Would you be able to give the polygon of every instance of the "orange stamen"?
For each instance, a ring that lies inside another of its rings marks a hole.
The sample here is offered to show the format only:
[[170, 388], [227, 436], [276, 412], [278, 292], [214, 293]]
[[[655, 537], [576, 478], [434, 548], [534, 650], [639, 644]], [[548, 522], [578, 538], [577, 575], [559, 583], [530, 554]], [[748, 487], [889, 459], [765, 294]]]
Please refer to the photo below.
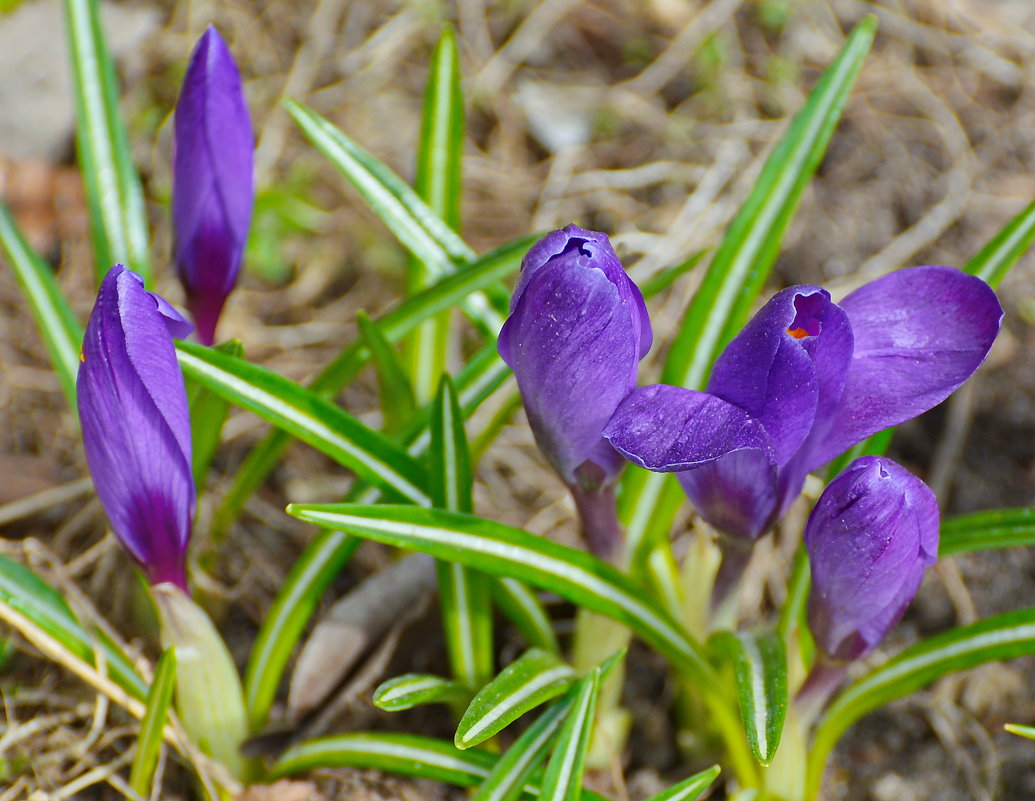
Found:
[[786, 332], [790, 335], [796, 339], [802, 339], [809, 336], [808, 331], [800, 327], [792, 329], [787, 329]]

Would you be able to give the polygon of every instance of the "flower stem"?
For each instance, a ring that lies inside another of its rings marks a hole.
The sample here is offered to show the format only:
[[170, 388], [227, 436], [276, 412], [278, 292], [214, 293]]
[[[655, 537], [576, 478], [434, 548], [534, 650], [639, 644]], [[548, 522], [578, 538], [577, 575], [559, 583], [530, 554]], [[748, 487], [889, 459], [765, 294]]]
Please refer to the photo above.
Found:
[[621, 528], [617, 518], [614, 486], [607, 486], [591, 489], [582, 488], [576, 483], [569, 485], [580, 519], [582, 536], [590, 551], [595, 555], [612, 563], [616, 563], [621, 554], [622, 536]]
[[794, 705], [798, 718], [804, 727], [811, 725], [833, 694], [841, 685], [847, 672], [848, 664], [831, 661], [821, 654], [795, 698]]
[[752, 553], [752, 543], [745, 544], [720, 536], [719, 544], [722, 554], [712, 591], [711, 601], [712, 615], [712, 629], [725, 628], [734, 628], [736, 621], [736, 606], [738, 599], [738, 591], [741, 578], [750, 560]]

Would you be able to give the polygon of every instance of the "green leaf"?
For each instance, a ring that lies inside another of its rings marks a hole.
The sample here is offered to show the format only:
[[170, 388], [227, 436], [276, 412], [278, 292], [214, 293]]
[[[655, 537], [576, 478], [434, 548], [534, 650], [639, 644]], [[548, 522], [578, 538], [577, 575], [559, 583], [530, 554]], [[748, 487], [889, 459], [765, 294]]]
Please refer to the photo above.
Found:
[[147, 219], [140, 179], [134, 165], [126, 131], [119, 115], [117, 82], [113, 63], [105, 41], [100, 21], [98, 0], [66, 0], [65, 4], [76, 107], [77, 124], [76, 137], [78, 160], [84, 181], [89, 208], [96, 271], [98, 283], [115, 262], [123, 263], [143, 276], [150, 286], [150, 261]]
[[840, 474], [850, 463], [861, 456], [870, 455], [884, 455], [890, 444], [896, 428], [889, 428], [872, 435], [854, 446], [846, 452], [832, 461], [827, 467], [825, 472], [828, 481]]
[[[660, 382], [702, 390], [715, 359], [746, 321], [777, 256], [785, 232], [807, 184], [823, 158], [850, 91], [873, 40], [878, 20], [871, 14], [855, 27], [834, 63], [826, 71], [768, 159], [754, 187], [728, 229], [689, 308], [663, 368]], [[682, 498], [675, 479], [631, 469], [622, 490], [628, 499], [622, 508], [632, 564], [638, 570], [654, 542], [667, 536]]]
[[1035, 508], [1030, 507], [998, 509], [945, 518], [942, 522], [939, 556], [968, 552], [1035, 545]]
[[462, 682], [454, 681], [435, 675], [411, 673], [395, 677], [382, 683], [373, 693], [372, 703], [379, 708], [389, 711], [401, 711], [415, 706], [436, 703], [450, 703], [469, 700], [470, 692]]
[[503, 577], [492, 582], [491, 589], [493, 602], [501, 611], [520, 631], [530, 646], [556, 653], [561, 653], [549, 616], [535, 593], [524, 584], [514, 579]]
[[378, 378], [383, 418], [383, 430], [389, 434], [398, 431], [402, 426], [414, 413], [416, 406], [413, 389], [400, 358], [378, 328], [362, 310], [356, 316], [363, 341], [371, 355]]
[[161, 749], [164, 729], [175, 686], [176, 661], [174, 648], [164, 651], [157, 661], [152, 682], [147, 696], [145, 713], [141, 723], [130, 774], [130, 787], [142, 798], [149, 798], [151, 794], [151, 786]]
[[[493, 670], [492, 610], [489, 588], [489, 577], [458, 564], [439, 561], [437, 567], [440, 602], [446, 638], [447, 651], [453, 676], [472, 689], [480, 688], [491, 677]], [[439, 508], [461, 512], [471, 512], [473, 503], [472, 498], [473, 476], [463, 417], [456, 391], [448, 375], [443, 375], [433, 404], [430, 455], [430, 492], [433, 504]]]
[[7, 206], [0, 202], [0, 242], [15, 277], [28, 303], [70, 407], [74, 412], [77, 408], [75, 389], [83, 331], [57, 284], [51, 269], [32, 248], [17, 225]]
[[537, 718], [492, 767], [485, 779], [470, 801], [516, 801], [534, 770], [543, 762], [570, 710], [574, 699], [574, 687], [560, 700], [553, 704]]
[[267, 369], [198, 345], [177, 341], [178, 356], [185, 375], [242, 408], [251, 411], [327, 455], [366, 480], [376, 483], [417, 504], [427, 504], [431, 501], [425, 490], [427, 475], [422, 466], [389, 439], [364, 425], [339, 407], [310, 391]]
[[[425, 94], [421, 136], [419, 146], [415, 184], [416, 192], [452, 231], [460, 230], [460, 202], [462, 191], [461, 161], [464, 136], [464, 119], [458, 54], [455, 36], [451, 27], [446, 24], [433, 55]], [[433, 394], [439, 376], [446, 372], [448, 359], [454, 340], [449, 311], [418, 326], [407, 352], [417, 398], [425, 400]], [[411, 291], [420, 290], [433, 281], [434, 275], [418, 260], [414, 260], [410, 283]]]
[[592, 731], [601, 671], [599, 667], [595, 667], [578, 683], [570, 714], [565, 721], [558, 737], [554, 752], [547, 766], [542, 783], [540, 797], [546, 801], [580, 801], [582, 780]]
[[708, 769], [693, 775], [665, 790], [651, 797], [646, 801], [694, 801], [712, 785], [720, 773], [720, 765], [715, 765]]
[[686, 672], [706, 685], [715, 685], [715, 676], [700, 646], [651, 600], [645, 597], [641, 588], [611, 565], [591, 555], [495, 522], [457, 513], [398, 506], [320, 505], [292, 504], [287, 511], [300, 519], [325, 527], [343, 529], [364, 537], [461, 563], [500, 576], [517, 579], [558, 594], [578, 605], [627, 624], [633, 631]]
[[[430, 316], [449, 308], [471, 292], [513, 272], [519, 266], [521, 257], [532, 241], [529, 237], [508, 244], [482, 257], [468, 268], [444, 279], [418, 295], [412, 296], [374, 323], [388, 342], [395, 343]], [[218, 532], [224, 530], [237, 515], [247, 499], [261, 484], [278, 462], [290, 439], [290, 435], [278, 430], [273, 432], [251, 451], [235, 477], [234, 483], [217, 512], [214, 528]], [[483, 391], [487, 394], [510, 373], [496, 352], [494, 343], [484, 347], [457, 376], [457, 385], [466, 411], [469, 402], [464, 395]], [[338, 392], [352, 380], [369, 359], [369, 351], [362, 342], [354, 342], [347, 347], [316, 376], [310, 388], [319, 395], [329, 397]], [[425, 416], [424, 431], [429, 418]]]
[[990, 662], [1004, 660], [1035, 653], [1035, 608], [1029, 608], [986, 619], [964, 627], [956, 628], [917, 643], [857, 681], [836, 697], [818, 723], [810, 755], [809, 786], [817, 791], [826, 759], [845, 731], [865, 714], [898, 698], [908, 695], [947, 674]]
[[58, 642], [69, 652], [89, 665], [96, 666], [95, 647], [103, 652], [105, 668], [110, 678], [133, 697], [143, 701], [149, 688], [122, 652], [101, 635], [93, 636], [84, 629], [75, 617], [62, 596], [26, 567], [0, 554], [0, 599], [25, 617]]
[[649, 298], [669, 288], [676, 280], [692, 270], [710, 253], [712, 249], [702, 249], [692, 254], [685, 260], [662, 270], [640, 286], [640, 290], [644, 298]]
[[1005, 724], [1004, 728], [1007, 732], [1029, 739], [1035, 740], [1035, 727], [1018, 724]]
[[522, 715], [563, 692], [570, 686], [576, 677], [574, 669], [549, 652], [533, 648], [509, 665], [494, 679], [479, 691], [469, 705], [456, 730], [455, 746], [464, 749], [477, 745], [493, 736]]
[[265, 724], [281, 678], [291, 655], [313, 615], [322, 596], [350, 559], [360, 540], [339, 531], [324, 530], [306, 548], [292, 567], [265, 617], [253, 644], [244, 675], [244, 695], [251, 732], [258, 732]]
[[742, 719], [750, 748], [760, 764], [768, 767], [776, 753], [786, 716], [788, 701], [788, 684], [786, 652], [783, 641], [776, 633], [761, 633], [721, 631], [712, 636], [710, 643], [714, 651], [726, 659], [732, 661]]
[[964, 271], [981, 278], [994, 288], [998, 286], [1003, 278], [1031, 246], [1035, 238], [1035, 201], [1017, 215], [966, 264]]
[[[303, 742], [288, 749], [271, 769], [269, 779], [275, 779], [323, 768], [357, 767], [377, 769], [389, 773], [441, 781], [463, 787], [479, 785], [500, 758], [496, 755], [477, 749], [462, 751], [444, 741], [412, 735], [379, 732], [336, 735]], [[531, 782], [523, 788], [527, 794], [538, 795], [538, 786]], [[604, 801], [601, 797], [585, 790], [582, 797], [590, 801]]]
[[[208, 389], [191, 383], [188, 387], [190, 417], [192, 433], [192, 449], [193, 475], [196, 487], [200, 490], [219, 446], [223, 427], [230, 405], [224, 398]], [[215, 347], [217, 351], [239, 359], [243, 359], [244, 349], [240, 340], [233, 339]]]

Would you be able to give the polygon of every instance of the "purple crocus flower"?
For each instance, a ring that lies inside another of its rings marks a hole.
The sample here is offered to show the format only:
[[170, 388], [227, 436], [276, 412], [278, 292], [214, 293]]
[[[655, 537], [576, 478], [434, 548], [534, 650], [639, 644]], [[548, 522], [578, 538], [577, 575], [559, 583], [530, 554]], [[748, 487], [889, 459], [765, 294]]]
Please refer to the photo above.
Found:
[[173, 337], [186, 337], [193, 327], [161, 297], [146, 290], [139, 275], [116, 264], [103, 280], [85, 333], [77, 382], [78, 407], [86, 457], [98, 494], [114, 531], [152, 583], [170, 582], [186, 590], [184, 559], [195, 505], [195, 488], [191, 470], [191, 431], [184, 383], [173, 345]]
[[571, 489], [582, 516], [585, 533], [596, 553], [608, 553], [619, 533], [614, 518], [612, 484], [622, 464], [621, 458], [600, 434], [617, 407], [635, 385], [638, 363], [652, 345], [652, 330], [642, 295], [627, 275], [605, 235], [572, 225], [547, 235], [526, 253], [511, 303], [511, 313], [499, 335], [499, 352], [506, 363], [513, 369], [533, 433], [548, 462]]
[[937, 560], [939, 536], [939, 509], [933, 492], [919, 479], [889, 458], [869, 456], [855, 460], [825, 488], [805, 527], [804, 540], [810, 559], [812, 586], [808, 609], [809, 627], [821, 652], [834, 661], [856, 660], [872, 651], [902, 616], [920, 586], [925, 569]]
[[237, 280], [251, 218], [253, 202], [253, 134], [238, 69], [226, 45], [214, 27], [209, 27], [200, 39], [192, 55], [175, 112], [175, 139], [172, 200], [177, 272], [185, 288], [188, 307], [197, 326], [199, 340], [208, 345], [213, 343], [216, 325], [226, 299]]
[[835, 304], [823, 288], [803, 284], [778, 292], [731, 342], [717, 360], [706, 393], [659, 384], [634, 391], [619, 408], [603, 433], [614, 447], [633, 462], [653, 471], [675, 472], [700, 515], [721, 531], [745, 545], [758, 539], [799, 494], [806, 475], [874, 433], [912, 418], [940, 403], [975, 371], [987, 354], [1001, 325], [1002, 309], [992, 289], [980, 279], [947, 267], [927, 266], [900, 270], [867, 284]]

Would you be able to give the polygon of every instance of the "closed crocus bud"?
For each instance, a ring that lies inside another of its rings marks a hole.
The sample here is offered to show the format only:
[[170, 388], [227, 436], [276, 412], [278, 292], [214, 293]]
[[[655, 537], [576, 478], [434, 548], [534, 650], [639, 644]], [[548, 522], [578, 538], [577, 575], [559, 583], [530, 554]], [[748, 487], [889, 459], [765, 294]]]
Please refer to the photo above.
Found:
[[184, 560], [195, 506], [195, 487], [191, 470], [191, 431], [184, 382], [173, 345], [173, 337], [186, 337], [193, 327], [162, 298], [146, 290], [139, 275], [117, 264], [103, 280], [85, 332], [77, 381], [78, 408], [86, 457], [98, 494], [115, 534], [154, 585], [165, 581], [186, 589]]
[[[617, 531], [610, 488], [622, 464], [621, 458], [600, 433], [618, 406], [636, 384], [638, 362], [651, 347], [652, 331], [641, 293], [627, 275], [605, 235], [572, 225], [544, 236], [525, 256], [511, 303], [511, 313], [499, 336], [499, 353], [515, 374], [528, 418], [541, 451], [575, 496], [591, 546], [599, 553], [613, 547]], [[606, 540], [594, 546], [593, 538]]]
[[939, 512], [934, 493], [920, 480], [889, 458], [868, 456], [856, 460], [826, 487], [809, 518], [804, 536], [811, 566], [812, 586], [808, 609], [809, 625], [817, 645], [828, 659], [840, 662], [855, 660], [871, 652], [898, 622], [920, 586], [925, 569], [936, 561], [939, 541]]
[[237, 280], [251, 218], [253, 203], [253, 134], [238, 70], [230, 51], [214, 27], [209, 27], [200, 39], [192, 55], [175, 111], [175, 140], [172, 201], [177, 273], [185, 288], [188, 308], [196, 323], [199, 340], [208, 345], [213, 343], [217, 322], [226, 299]]

